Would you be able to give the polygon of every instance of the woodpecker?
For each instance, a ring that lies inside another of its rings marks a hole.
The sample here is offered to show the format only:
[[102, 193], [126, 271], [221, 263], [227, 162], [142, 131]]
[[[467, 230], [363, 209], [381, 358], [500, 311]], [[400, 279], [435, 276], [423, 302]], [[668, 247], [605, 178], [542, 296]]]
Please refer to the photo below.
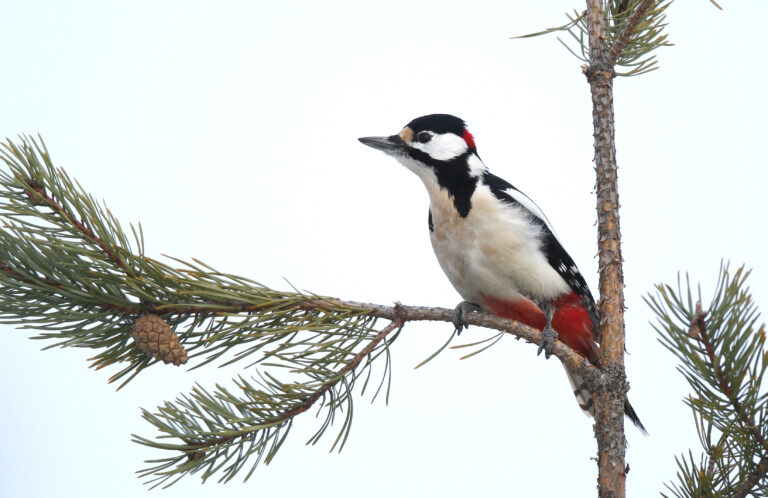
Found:
[[[543, 341], [539, 349], [549, 359], [553, 342], [558, 339], [596, 365], [600, 362], [597, 336], [598, 310], [588, 285], [572, 259], [558, 239], [548, 219], [537, 205], [521, 191], [503, 179], [491, 173], [479, 157], [474, 139], [462, 119], [448, 114], [431, 114], [414, 119], [395, 135], [358, 138], [362, 143], [392, 156], [421, 179], [427, 190], [430, 201], [428, 224], [432, 246], [442, 269], [464, 301], [456, 307], [454, 323], [459, 331], [466, 327], [466, 316], [468, 312], [483, 311], [520, 322], [543, 331]], [[588, 415], [595, 415], [592, 397], [583, 379], [565, 366], [571, 385], [580, 407]], [[645, 429], [629, 402], [625, 399], [625, 415], [645, 434]]]

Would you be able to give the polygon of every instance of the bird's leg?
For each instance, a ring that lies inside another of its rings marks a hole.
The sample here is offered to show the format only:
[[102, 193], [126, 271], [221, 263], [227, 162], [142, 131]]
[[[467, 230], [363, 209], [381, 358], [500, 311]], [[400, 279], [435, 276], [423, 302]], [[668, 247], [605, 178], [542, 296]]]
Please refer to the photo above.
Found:
[[538, 349], [537, 355], [540, 355], [542, 351], [544, 351], [546, 360], [552, 355], [552, 349], [554, 342], [558, 339], [558, 335], [551, 325], [552, 319], [555, 311], [555, 307], [548, 303], [541, 308], [544, 311], [546, 322], [544, 329], [542, 331], [542, 341]]
[[467, 317], [469, 313], [475, 312], [479, 312], [483, 309], [478, 305], [468, 301], [463, 301], [455, 307], [452, 321], [455, 327], [456, 332], [460, 334], [463, 329], [467, 329], [469, 325], [467, 322]]

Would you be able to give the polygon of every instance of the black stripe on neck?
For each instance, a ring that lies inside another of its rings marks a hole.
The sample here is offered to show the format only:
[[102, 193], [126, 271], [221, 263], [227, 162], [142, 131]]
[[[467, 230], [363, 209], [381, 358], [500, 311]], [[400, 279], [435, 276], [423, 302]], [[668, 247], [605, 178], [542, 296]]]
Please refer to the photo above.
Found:
[[408, 148], [407, 152], [413, 159], [429, 166], [435, 173], [440, 187], [446, 190], [453, 199], [454, 206], [462, 218], [467, 217], [471, 209], [471, 198], [476, 188], [478, 179], [470, 174], [470, 169], [467, 160], [472, 153], [470, 150], [452, 159], [445, 161], [437, 160], [420, 150]]

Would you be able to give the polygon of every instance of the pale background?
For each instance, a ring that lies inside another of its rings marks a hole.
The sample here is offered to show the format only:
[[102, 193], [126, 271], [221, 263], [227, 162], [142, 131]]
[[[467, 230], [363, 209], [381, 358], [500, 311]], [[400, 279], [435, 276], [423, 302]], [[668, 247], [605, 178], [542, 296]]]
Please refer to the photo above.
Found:
[[[217, 267], [287, 290], [284, 277], [300, 288], [349, 299], [452, 307], [460, 300], [436, 264], [427, 236], [427, 198], [418, 179], [387, 157], [356, 142], [359, 136], [394, 133], [412, 118], [432, 112], [454, 113], [468, 121], [486, 165], [538, 201], [595, 291], [596, 285], [591, 109], [588, 87], [576, 61], [554, 37], [512, 41], [509, 37], [564, 23], [564, 12], [585, 8], [581, 1], [284, 2], [184, 1], [4, 1], [0, 16], [0, 137], [41, 132], [55, 160], [126, 223], [142, 221], [148, 254], [199, 258]], [[690, 413], [681, 400], [690, 391], [649, 325], [651, 314], [641, 298], [659, 281], [674, 282], [678, 270], [688, 270], [710, 293], [722, 258], [755, 267], [751, 282], [758, 303], [768, 304], [768, 270], [765, 266], [766, 100], [767, 2], [724, 2], [724, 13], [702, 0], [676, 3], [669, 12], [671, 48], [660, 50], [661, 71], [616, 83], [617, 136], [627, 299], [627, 367], [633, 403], [651, 434], [646, 438], [628, 425], [629, 496], [653, 496], [676, 474], [675, 456], [699, 447]], [[260, 468], [244, 486], [239, 479], [225, 486], [191, 476], [155, 496], [546, 496], [596, 496], [595, 444], [591, 422], [580, 414], [558, 361], [535, 357], [535, 348], [508, 338], [483, 355], [464, 361], [450, 350], [419, 371], [412, 368], [442, 344], [451, 330], [447, 324], [412, 324], [395, 344], [393, 391], [389, 406], [358, 397], [352, 434], [342, 454], [330, 454], [331, 433], [316, 447], [303, 446], [319, 422], [306, 414], [272, 465]], [[130, 497], [147, 492], [133, 472], [160, 454], [130, 442], [130, 433], [153, 435], [152, 427], [140, 418], [139, 407], [152, 408], [201, 382], [205, 387], [227, 382], [238, 370], [151, 368], [118, 393], [105, 381], [115, 370], [93, 372], [86, 367], [91, 350], [46, 350], [25, 332], [3, 327], [0, 343], [0, 494], [4, 497]], [[488, 332], [474, 328], [466, 332], [466, 342], [488, 336]]]

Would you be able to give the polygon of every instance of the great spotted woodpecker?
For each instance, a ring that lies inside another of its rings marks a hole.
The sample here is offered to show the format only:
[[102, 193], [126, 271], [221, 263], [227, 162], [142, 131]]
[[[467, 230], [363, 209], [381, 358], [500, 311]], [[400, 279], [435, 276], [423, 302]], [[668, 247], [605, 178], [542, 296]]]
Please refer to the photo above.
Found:
[[[533, 201], [508, 182], [490, 173], [478, 155], [474, 139], [462, 119], [446, 114], [433, 114], [414, 119], [397, 134], [386, 137], [365, 137], [358, 139], [364, 144], [393, 156], [422, 180], [430, 197], [428, 223], [431, 242], [440, 265], [450, 281], [465, 301], [457, 307], [454, 322], [459, 330], [465, 326], [466, 313], [478, 308], [499, 316], [513, 319], [543, 331], [544, 340], [539, 349], [548, 359], [554, 341], [558, 339], [597, 365], [599, 357], [596, 332], [598, 312], [594, 299], [581, 273], [556, 236], [547, 218]], [[586, 414], [594, 416], [593, 400], [584, 380], [566, 367], [567, 374], [580, 407]], [[624, 413], [645, 434], [645, 429], [629, 402], [625, 400]]]

